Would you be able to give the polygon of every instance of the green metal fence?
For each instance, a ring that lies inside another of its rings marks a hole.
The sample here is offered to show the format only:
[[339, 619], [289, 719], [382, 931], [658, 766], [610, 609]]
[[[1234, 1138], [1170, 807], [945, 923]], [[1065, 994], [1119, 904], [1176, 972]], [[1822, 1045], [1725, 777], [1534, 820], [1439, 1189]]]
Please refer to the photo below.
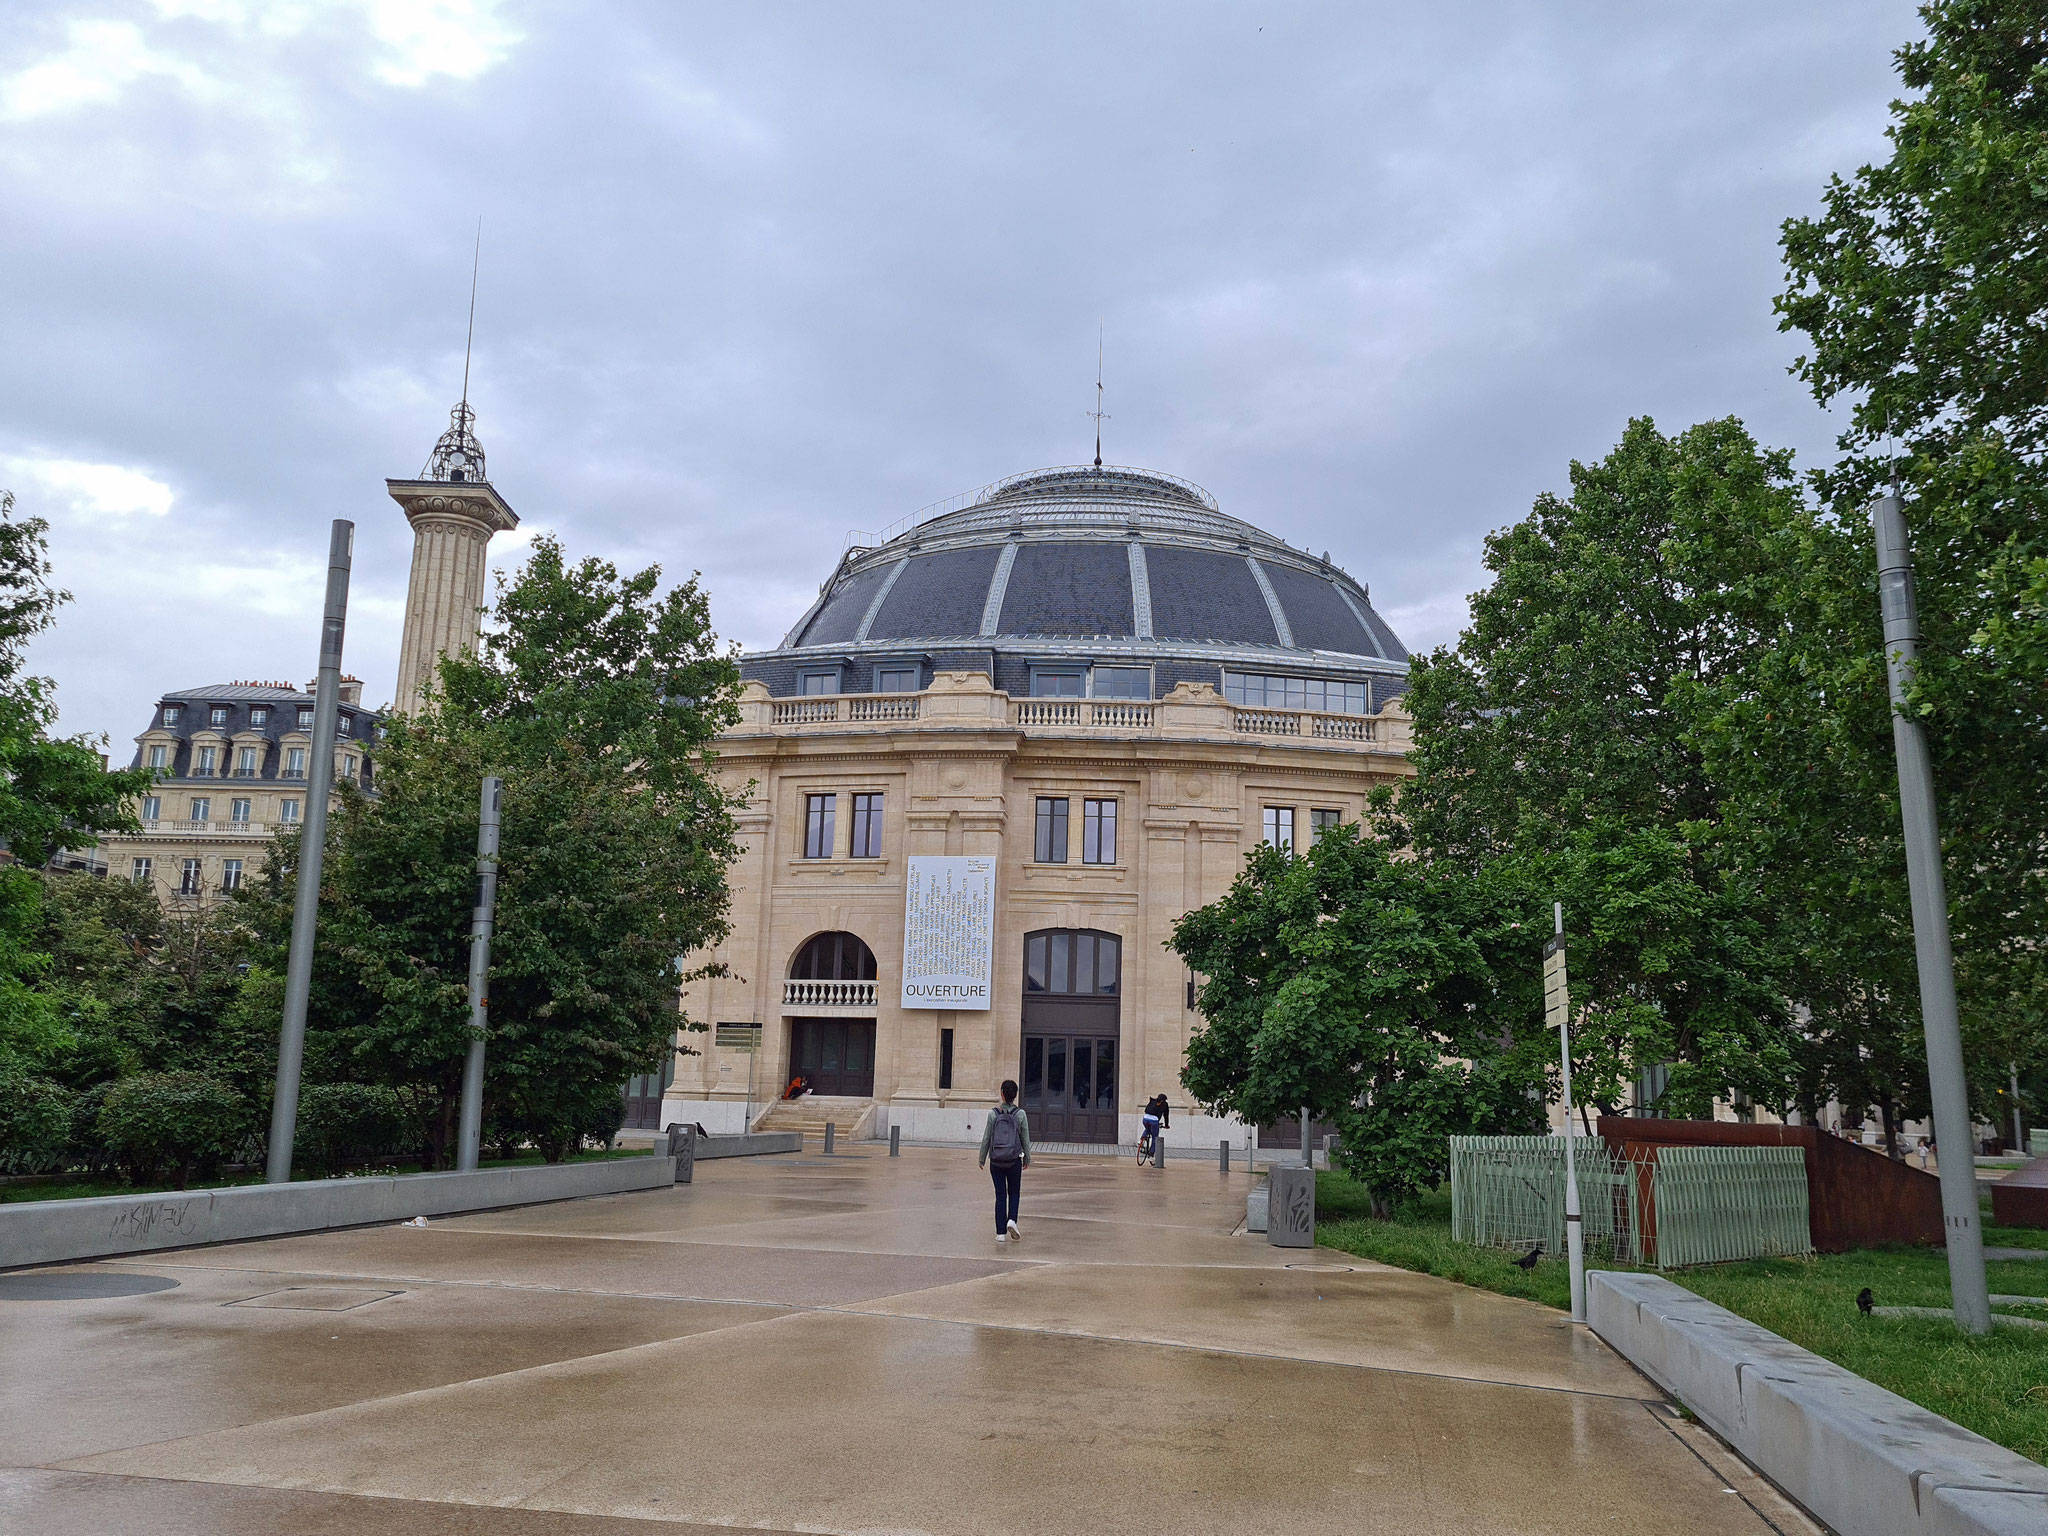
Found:
[[[1540, 1243], [1547, 1254], [1565, 1253], [1563, 1138], [1548, 1136], [1451, 1137], [1451, 1175], [1454, 1237], [1461, 1241], [1525, 1252]], [[1587, 1254], [1629, 1264], [1640, 1263], [1638, 1184], [1632, 1165], [1610, 1153], [1601, 1140], [1576, 1138], [1574, 1158], [1582, 1215], [1582, 1231]]]
[[1665, 1145], [1659, 1149], [1653, 1176], [1656, 1264], [1661, 1270], [1759, 1257], [1812, 1254], [1805, 1152], [1799, 1147], [1693, 1147]]
[[[1759, 1257], [1812, 1253], [1804, 1151], [1796, 1147], [1660, 1147], [1654, 1160], [1638, 1164], [1615, 1154], [1599, 1139], [1578, 1138], [1574, 1150], [1587, 1256], [1628, 1264], [1652, 1263], [1662, 1269]], [[1550, 1136], [1451, 1137], [1452, 1236], [1461, 1241], [1525, 1253], [1540, 1243], [1547, 1255], [1565, 1252], [1563, 1138]]]

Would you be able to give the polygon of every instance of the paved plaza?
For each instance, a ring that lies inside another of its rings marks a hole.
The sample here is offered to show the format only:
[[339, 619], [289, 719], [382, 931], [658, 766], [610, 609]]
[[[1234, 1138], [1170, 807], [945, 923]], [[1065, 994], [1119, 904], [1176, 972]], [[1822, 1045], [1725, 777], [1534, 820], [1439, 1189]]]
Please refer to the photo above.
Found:
[[142, 1295], [0, 1302], [0, 1529], [45, 1533], [625, 1536], [658, 1528], [954, 1536], [1018, 1533], [1501, 1532], [1807, 1533], [1815, 1529], [1599, 1341], [1540, 1307], [1321, 1250], [1289, 1252], [1237, 1234], [1248, 1178], [1193, 1162], [1142, 1170], [1127, 1159], [1043, 1157], [1026, 1176], [1021, 1243], [993, 1242], [989, 1184], [968, 1152], [854, 1146], [846, 1152], [700, 1163], [694, 1185], [401, 1227], [362, 1229], [67, 1267], [104, 1290], [145, 1275], [177, 1283]]

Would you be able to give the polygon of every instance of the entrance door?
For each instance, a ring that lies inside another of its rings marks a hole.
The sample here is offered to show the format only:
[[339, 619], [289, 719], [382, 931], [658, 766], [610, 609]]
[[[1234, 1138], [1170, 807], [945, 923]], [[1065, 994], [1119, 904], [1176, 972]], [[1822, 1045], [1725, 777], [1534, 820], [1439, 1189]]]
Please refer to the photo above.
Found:
[[1118, 1141], [1120, 942], [1115, 935], [1088, 930], [1047, 930], [1026, 935], [1022, 1020], [1021, 1096], [1034, 1136], [1046, 1140], [1114, 1145]]
[[1117, 1036], [1089, 1034], [1024, 1035], [1021, 1096], [1034, 1136], [1047, 1141], [1115, 1145], [1118, 1135], [1117, 1098]]
[[632, 1128], [660, 1129], [660, 1117], [664, 1089], [673, 1083], [675, 1066], [672, 1054], [660, 1073], [638, 1074], [629, 1079], [624, 1090], [625, 1112], [624, 1126]]
[[874, 1089], [875, 1020], [806, 1018], [791, 1020], [791, 1049], [792, 1075], [802, 1074], [809, 1082], [812, 1093], [829, 1096], [872, 1097]]

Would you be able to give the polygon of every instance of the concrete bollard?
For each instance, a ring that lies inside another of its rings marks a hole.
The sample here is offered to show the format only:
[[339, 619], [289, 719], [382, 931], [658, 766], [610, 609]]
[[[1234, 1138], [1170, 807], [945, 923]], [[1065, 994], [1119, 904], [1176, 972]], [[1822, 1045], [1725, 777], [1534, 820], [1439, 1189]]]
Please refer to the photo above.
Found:
[[1154, 1135], [1153, 1148], [1153, 1163], [1156, 1168], [1163, 1169], [1166, 1158], [1166, 1145], [1163, 1131]]
[[900, 1157], [900, 1135], [901, 1127], [893, 1124], [890, 1129], [889, 1148], [889, 1157]]
[[834, 1153], [835, 1143], [836, 1123], [828, 1121], [825, 1125], [823, 1150], [825, 1154], [830, 1155]]
[[1219, 1141], [1219, 1172], [1225, 1174], [1230, 1172], [1230, 1157], [1231, 1149], [1229, 1140], [1225, 1138]]
[[1315, 1178], [1313, 1169], [1283, 1164], [1274, 1168], [1268, 1179], [1269, 1199], [1267, 1238], [1270, 1245], [1292, 1248], [1313, 1248], [1315, 1244]]

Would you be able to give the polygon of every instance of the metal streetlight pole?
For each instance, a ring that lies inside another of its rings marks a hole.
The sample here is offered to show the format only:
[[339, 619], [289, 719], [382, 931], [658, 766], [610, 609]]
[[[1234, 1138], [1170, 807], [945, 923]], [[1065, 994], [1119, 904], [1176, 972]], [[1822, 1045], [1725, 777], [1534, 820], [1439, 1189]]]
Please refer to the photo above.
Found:
[[475, 1171], [479, 1162], [482, 1104], [488, 1018], [488, 981], [491, 941], [494, 929], [502, 792], [502, 779], [489, 775], [482, 780], [477, 866], [479, 899], [473, 912], [469, 977], [470, 1037], [463, 1080], [458, 1137], [458, 1171]]
[[1957, 1325], [1970, 1334], [1989, 1333], [1991, 1323], [1964, 1062], [1955, 990], [1947, 905], [1930, 754], [1918, 719], [1904, 710], [1916, 668], [1919, 630], [1908, 534], [1902, 501], [1895, 493], [1876, 500], [1871, 509], [1911, 905], [1954, 1313]]
[[353, 522], [339, 519], [333, 521], [309, 758], [306, 812], [302, 825], [284, 1007], [265, 1182], [281, 1184], [290, 1180], [329, 802], [332, 790], [341, 665], [352, 560]]
[[1565, 1126], [1565, 1207], [1571, 1316], [1573, 1323], [1586, 1322], [1585, 1278], [1582, 1213], [1576, 1175], [1569, 1027], [1569, 998], [1562, 907], [1561, 902], [1554, 903], [1555, 933], [1543, 948], [1546, 1022], [1560, 1032], [1563, 1103]]

